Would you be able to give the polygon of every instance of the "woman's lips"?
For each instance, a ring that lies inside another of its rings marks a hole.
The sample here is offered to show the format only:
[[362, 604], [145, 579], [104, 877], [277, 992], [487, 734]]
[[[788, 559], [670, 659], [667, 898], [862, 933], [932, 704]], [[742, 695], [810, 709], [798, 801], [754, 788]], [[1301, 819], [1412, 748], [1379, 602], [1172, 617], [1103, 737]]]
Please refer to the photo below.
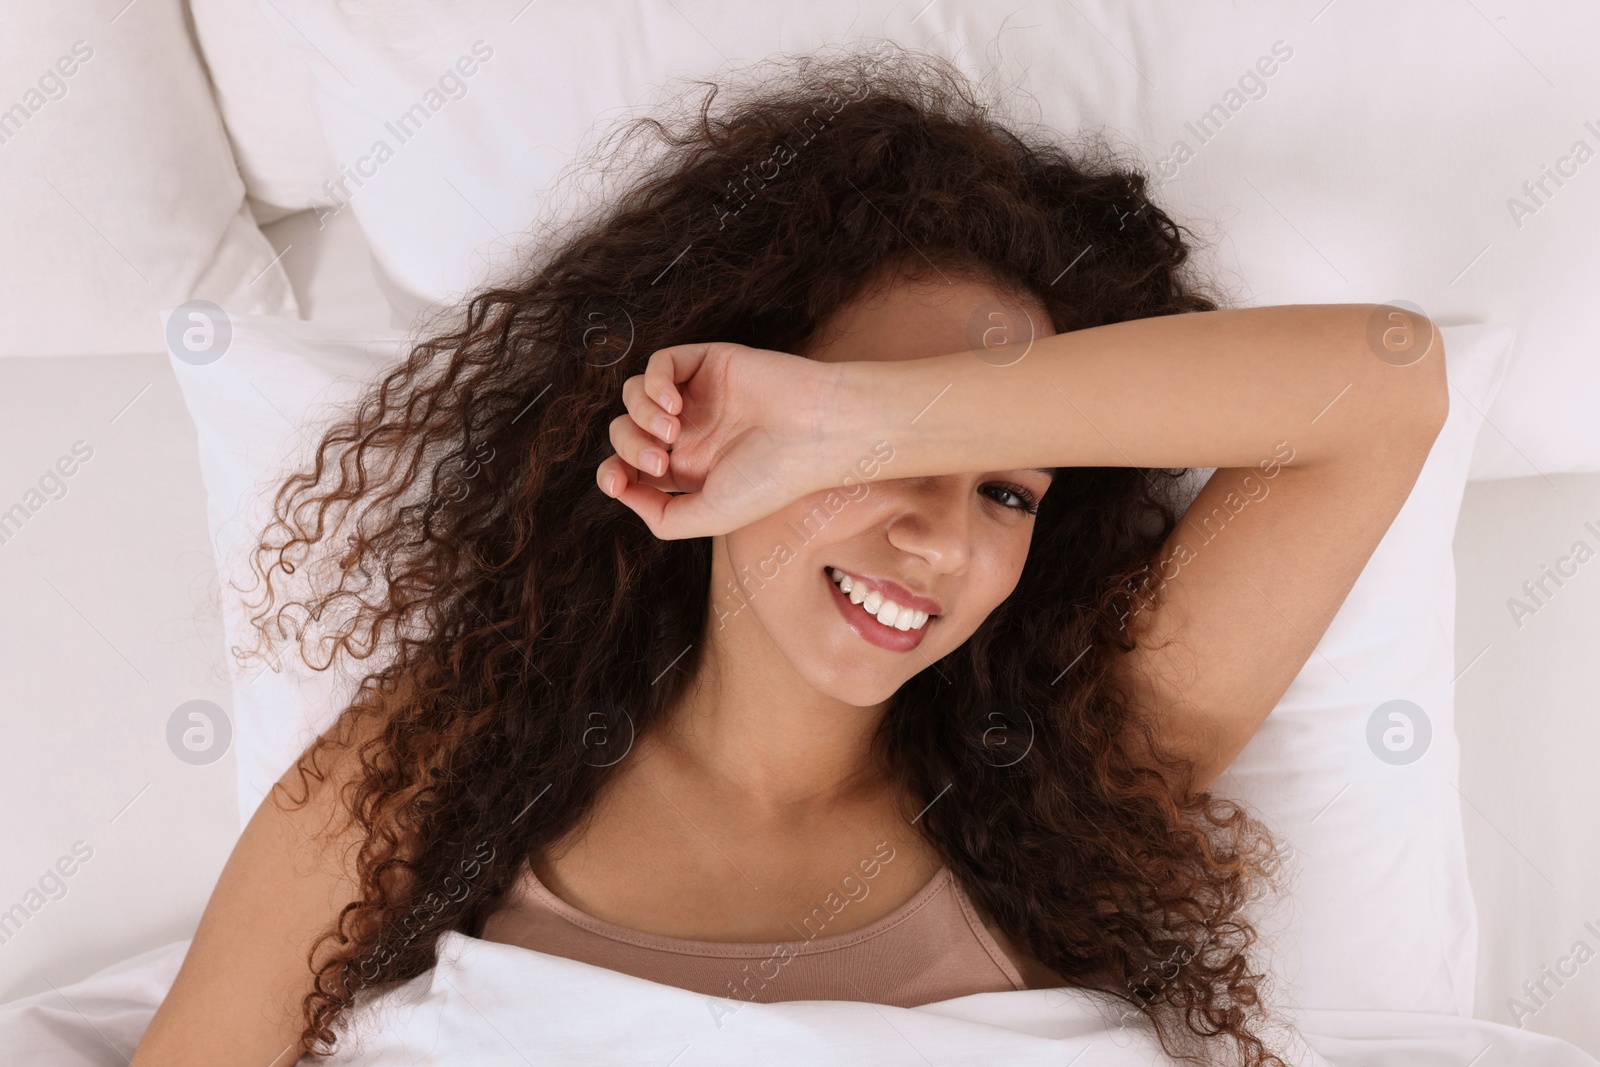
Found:
[[832, 598], [849, 626], [862, 638], [872, 644], [890, 651], [907, 652], [918, 647], [938, 617], [932, 617], [920, 628], [902, 631], [882, 624], [862, 606], [854, 603], [831, 578], [831, 568], [824, 568], [821, 572], [823, 578], [830, 588]]

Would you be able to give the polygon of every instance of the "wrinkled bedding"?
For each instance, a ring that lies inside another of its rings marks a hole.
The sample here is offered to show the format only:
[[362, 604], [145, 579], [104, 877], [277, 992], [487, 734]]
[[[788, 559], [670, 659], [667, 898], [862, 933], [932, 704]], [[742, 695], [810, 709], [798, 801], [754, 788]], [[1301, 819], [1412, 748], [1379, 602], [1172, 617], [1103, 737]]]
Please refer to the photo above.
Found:
[[[1015, 1065], [1019, 1067], [1162, 1067], [1172, 1064], [1141, 1017], [1127, 1017], [1120, 1005], [1090, 993], [1049, 990], [976, 994], [909, 1009], [851, 1001], [810, 1001], [758, 1004], [711, 997], [523, 948], [451, 933], [440, 939], [438, 967], [358, 1007], [329, 1067], [417, 1067], [420, 1063], [510, 1067], [549, 1063], [569, 1065], [653, 1064], [662, 1067], [747, 1067], [751, 1065]], [[1286, 1062], [1306, 1067], [1600, 1067], [1600, 1061], [1564, 1041], [1495, 1023], [1435, 1013], [1380, 1011], [1291, 1010], [1267, 1036]], [[147, 952], [72, 985], [0, 1006], [0, 1063], [48, 1067], [123, 1067], [178, 970], [189, 942], [181, 940]]]

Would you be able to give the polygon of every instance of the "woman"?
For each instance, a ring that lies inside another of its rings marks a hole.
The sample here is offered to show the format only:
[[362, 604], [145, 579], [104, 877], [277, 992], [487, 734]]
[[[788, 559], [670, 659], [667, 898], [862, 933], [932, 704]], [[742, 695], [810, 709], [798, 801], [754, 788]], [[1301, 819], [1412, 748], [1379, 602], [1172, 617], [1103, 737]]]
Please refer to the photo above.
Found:
[[[314, 619], [351, 605], [330, 646], [358, 658], [386, 650], [336, 725], [310, 746], [251, 820], [220, 878], [183, 966], [133, 1063], [290, 1062], [326, 1051], [351, 1004], [431, 968], [438, 934], [452, 929], [703, 990], [724, 1004], [819, 997], [913, 1004], [976, 992], [1061, 986], [1098, 990], [1150, 1020], [1167, 1049], [1202, 1061], [1282, 1064], [1258, 1037], [1265, 1001], [1243, 909], [1272, 878], [1267, 828], [1205, 790], [1246, 743], [1301, 667], [1413, 485], [1447, 409], [1442, 352], [1427, 319], [1371, 304], [1222, 309], [1187, 276], [1181, 229], [1145, 195], [1140, 173], [995, 126], [954, 69], [923, 56], [884, 51], [799, 60], [793, 79], [757, 89], [675, 132], [652, 120], [672, 154], [515, 281], [474, 294], [460, 322], [425, 341], [322, 440], [314, 468], [287, 480], [258, 553], [271, 606], [273, 571], [294, 575], [316, 546], [338, 584], [296, 601]], [[1218, 467], [1179, 525], [1169, 489], [1186, 467]]]

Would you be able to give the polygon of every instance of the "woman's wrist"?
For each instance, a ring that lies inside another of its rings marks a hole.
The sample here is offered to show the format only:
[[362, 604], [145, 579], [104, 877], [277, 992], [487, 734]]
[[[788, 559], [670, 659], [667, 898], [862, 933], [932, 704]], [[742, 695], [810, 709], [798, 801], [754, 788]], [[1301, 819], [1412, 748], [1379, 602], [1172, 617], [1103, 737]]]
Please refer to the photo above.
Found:
[[969, 351], [913, 359], [881, 361], [859, 361], [836, 364], [839, 373], [830, 389], [830, 420], [835, 429], [827, 438], [827, 463], [832, 468], [887, 455], [894, 457], [878, 459], [884, 477], [903, 478], [959, 473], [981, 463], [994, 427], [986, 428], [984, 418], [965, 418], [966, 406], [955, 399], [981, 385], [975, 375], [1004, 372], [983, 364]]

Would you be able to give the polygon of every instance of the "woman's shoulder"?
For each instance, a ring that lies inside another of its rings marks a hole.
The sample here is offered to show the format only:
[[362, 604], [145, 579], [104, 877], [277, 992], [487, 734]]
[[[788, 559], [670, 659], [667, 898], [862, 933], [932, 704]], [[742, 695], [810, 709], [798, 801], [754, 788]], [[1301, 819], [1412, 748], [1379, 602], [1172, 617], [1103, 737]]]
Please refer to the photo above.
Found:
[[[320, 776], [298, 774], [305, 752], [266, 795], [233, 848], [208, 901], [178, 974], [136, 1048], [133, 1067], [156, 1063], [177, 1067], [224, 1062], [251, 1062], [282, 1067], [285, 1056], [299, 1046], [303, 1027], [300, 1004], [316, 982], [309, 961], [315, 941], [335, 920], [344, 904], [360, 896], [353, 858], [364, 837], [345, 806], [346, 789], [362, 772], [355, 748], [332, 748], [318, 766]], [[370, 726], [354, 725], [345, 738], [357, 743], [373, 733]]]

